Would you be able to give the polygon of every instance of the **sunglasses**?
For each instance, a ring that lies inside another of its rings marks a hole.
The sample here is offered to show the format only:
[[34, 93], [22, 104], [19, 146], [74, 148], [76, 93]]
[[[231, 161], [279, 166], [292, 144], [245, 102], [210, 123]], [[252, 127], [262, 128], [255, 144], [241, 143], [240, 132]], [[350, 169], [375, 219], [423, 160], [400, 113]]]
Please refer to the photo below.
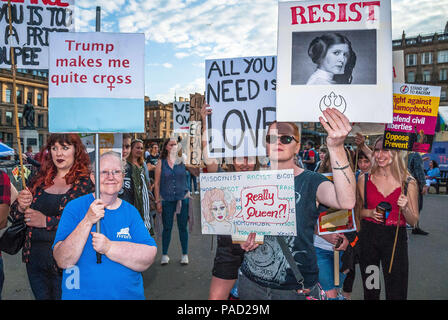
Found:
[[293, 136], [283, 135], [279, 136], [275, 135], [266, 135], [266, 143], [271, 144], [275, 143], [279, 139], [282, 144], [287, 145], [285, 144], [290, 144], [293, 140], [297, 142], [299, 142]]

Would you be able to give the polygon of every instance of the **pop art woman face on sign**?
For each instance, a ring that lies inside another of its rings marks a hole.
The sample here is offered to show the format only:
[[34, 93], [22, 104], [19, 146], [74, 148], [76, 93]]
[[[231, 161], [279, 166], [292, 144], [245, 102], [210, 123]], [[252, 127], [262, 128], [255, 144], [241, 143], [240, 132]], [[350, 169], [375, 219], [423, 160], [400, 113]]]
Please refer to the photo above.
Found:
[[217, 222], [222, 222], [227, 221], [232, 219], [236, 211], [236, 202], [232, 195], [222, 190], [218, 189], [207, 190], [201, 204], [203, 217], [208, 223]]

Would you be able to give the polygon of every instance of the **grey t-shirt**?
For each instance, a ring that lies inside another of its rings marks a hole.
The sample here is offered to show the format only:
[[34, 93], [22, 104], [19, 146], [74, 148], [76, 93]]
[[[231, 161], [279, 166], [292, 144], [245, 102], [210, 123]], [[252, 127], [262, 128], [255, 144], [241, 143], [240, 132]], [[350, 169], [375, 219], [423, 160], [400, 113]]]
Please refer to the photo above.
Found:
[[[285, 237], [285, 240], [296, 262], [298, 267], [304, 278], [304, 286], [307, 288], [314, 286], [318, 280], [318, 269], [316, 256], [313, 241], [313, 237], [316, 223], [320, 212], [316, 206], [316, 193], [319, 185], [325, 181], [329, 181], [326, 177], [318, 173], [306, 170], [294, 178], [295, 187], [296, 211], [297, 237]], [[293, 273], [288, 264], [275, 237], [273, 236], [264, 236], [264, 243], [255, 250], [246, 253], [244, 259], [241, 270], [245, 276], [262, 286], [274, 289], [297, 289], [298, 285]]]

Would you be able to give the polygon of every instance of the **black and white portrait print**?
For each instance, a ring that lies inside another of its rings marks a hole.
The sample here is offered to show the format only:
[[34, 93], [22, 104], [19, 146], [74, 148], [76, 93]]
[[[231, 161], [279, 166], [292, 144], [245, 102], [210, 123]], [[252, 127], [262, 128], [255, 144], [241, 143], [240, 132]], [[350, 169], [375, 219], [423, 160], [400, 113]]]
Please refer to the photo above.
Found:
[[291, 85], [323, 85], [342, 84], [377, 85], [377, 30], [375, 29], [367, 30], [350, 30], [328, 31], [304, 32], [292, 32], [292, 46]]

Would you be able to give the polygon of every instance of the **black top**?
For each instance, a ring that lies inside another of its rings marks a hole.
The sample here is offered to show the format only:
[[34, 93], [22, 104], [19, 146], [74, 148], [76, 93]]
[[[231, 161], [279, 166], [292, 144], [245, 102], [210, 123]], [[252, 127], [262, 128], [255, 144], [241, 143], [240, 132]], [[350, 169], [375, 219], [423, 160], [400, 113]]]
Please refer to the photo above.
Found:
[[[43, 214], [48, 217], [57, 216], [59, 213], [59, 208], [61, 204], [61, 201], [65, 194], [53, 194], [43, 191], [40, 197], [36, 198], [36, 200], [29, 208], [40, 211]], [[45, 228], [33, 228], [32, 241], [45, 242], [50, 242], [52, 245], [56, 231], [49, 231]]]

